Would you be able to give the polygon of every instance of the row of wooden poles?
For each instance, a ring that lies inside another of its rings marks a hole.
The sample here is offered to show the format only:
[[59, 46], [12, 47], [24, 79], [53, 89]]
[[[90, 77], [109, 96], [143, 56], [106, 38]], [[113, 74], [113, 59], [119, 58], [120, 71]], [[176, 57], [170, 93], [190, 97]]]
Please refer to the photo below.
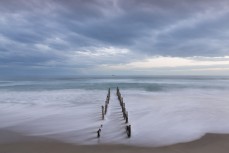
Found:
[[[106, 113], [107, 115], [108, 106], [110, 99], [110, 89], [109, 87], [108, 91], [105, 103], [105, 106], [102, 105], [101, 108], [102, 106], [102, 120], [106, 119], [105, 118]], [[103, 125], [101, 125], [101, 126], [97, 132], [97, 137], [99, 138], [100, 137], [101, 129]]]
[[[129, 120], [128, 113], [128, 112], [126, 108], [125, 104], [123, 100], [123, 98], [118, 87], [117, 88], [117, 93], [116, 93], [118, 97], [118, 101], [119, 100], [123, 115], [124, 118], [126, 123], [128, 123], [128, 118]], [[126, 132], [128, 137], [130, 138], [131, 136], [131, 125], [129, 124], [130, 125], [126, 125]]]
[[[124, 120], [125, 118], [125, 123], [128, 124], [125, 128], [126, 128], [126, 132], [128, 137], [130, 138], [131, 136], [131, 125], [127, 123], [130, 121], [128, 121], [129, 117], [128, 116], [128, 112], [126, 108], [124, 101], [123, 103], [123, 98], [118, 87], [117, 88], [117, 93], [116, 93], [118, 97], [118, 101], [119, 100], [123, 115]], [[110, 89], [109, 87], [105, 103], [105, 106], [102, 105], [102, 120], [106, 119], [105, 118], [106, 113], [107, 115], [108, 106], [110, 99]], [[99, 139], [101, 131], [103, 125], [101, 125], [101, 126], [97, 132], [97, 136]]]

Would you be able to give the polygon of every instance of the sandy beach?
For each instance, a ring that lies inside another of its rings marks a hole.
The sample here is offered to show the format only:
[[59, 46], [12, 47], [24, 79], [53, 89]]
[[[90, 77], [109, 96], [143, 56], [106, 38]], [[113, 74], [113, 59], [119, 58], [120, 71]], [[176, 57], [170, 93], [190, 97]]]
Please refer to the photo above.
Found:
[[1, 131], [0, 134], [1, 139], [0, 148], [0, 153], [77, 153], [75, 152], [84, 153], [107, 153], [105, 152], [114, 153], [149, 153], [147, 152], [156, 153], [217, 153], [227, 153], [229, 149], [229, 134], [208, 134], [201, 138], [201, 139], [190, 142], [177, 144], [168, 146], [159, 147], [153, 148], [155, 147], [141, 147], [137, 146], [115, 145], [83, 145], [71, 144], [45, 138], [36, 137], [24, 136], [20, 134], [7, 131]]
[[0, 0], [0, 153], [229, 153], [229, 0], [86, 0]]

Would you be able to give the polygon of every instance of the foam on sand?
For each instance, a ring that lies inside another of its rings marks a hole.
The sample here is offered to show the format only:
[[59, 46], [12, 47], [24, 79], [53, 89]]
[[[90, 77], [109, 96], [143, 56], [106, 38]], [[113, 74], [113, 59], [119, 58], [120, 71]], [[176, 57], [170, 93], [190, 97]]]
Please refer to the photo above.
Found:
[[[139, 90], [121, 90], [129, 115], [129, 121], [132, 127], [132, 136], [130, 140], [125, 136], [124, 121], [119, 115], [120, 107], [116, 98], [114, 88], [111, 92], [111, 99], [107, 117], [104, 122], [101, 119], [101, 107], [104, 103], [107, 91], [105, 90], [89, 90], [68, 89], [64, 90], [25, 91], [0, 91], [0, 128], [8, 129], [28, 135], [39, 136], [43, 136], [80, 144], [95, 144], [102, 143], [125, 144], [135, 145], [158, 146], [166, 145], [190, 141], [197, 139], [207, 133], [229, 133], [229, 108], [228, 101], [229, 97], [228, 90], [211, 90], [193, 89], [177, 90], [166, 92], [151, 92]], [[104, 130], [100, 139], [96, 139], [96, 131], [101, 124], [104, 124]]]

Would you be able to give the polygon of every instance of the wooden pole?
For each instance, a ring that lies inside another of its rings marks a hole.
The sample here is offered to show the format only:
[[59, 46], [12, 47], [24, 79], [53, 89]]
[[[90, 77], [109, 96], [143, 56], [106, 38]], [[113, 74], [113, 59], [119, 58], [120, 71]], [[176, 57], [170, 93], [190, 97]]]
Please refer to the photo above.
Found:
[[126, 123], [128, 123], [128, 114], [127, 110], [125, 114], [126, 118], [125, 116], [126, 120]]
[[130, 139], [131, 135], [131, 125], [127, 125], [126, 128], [127, 135]]
[[101, 130], [100, 128], [97, 132], [97, 136], [99, 139]]
[[107, 112], [108, 105], [106, 103], [105, 108], [105, 115]]
[[126, 115], [125, 112], [126, 114], [126, 109], [124, 107], [123, 110], [123, 115], [124, 119], [126, 119]]
[[102, 120], [104, 120], [104, 114], [105, 116], [104, 111], [104, 106], [102, 106]]
[[129, 137], [131, 137], [131, 125], [129, 125]]

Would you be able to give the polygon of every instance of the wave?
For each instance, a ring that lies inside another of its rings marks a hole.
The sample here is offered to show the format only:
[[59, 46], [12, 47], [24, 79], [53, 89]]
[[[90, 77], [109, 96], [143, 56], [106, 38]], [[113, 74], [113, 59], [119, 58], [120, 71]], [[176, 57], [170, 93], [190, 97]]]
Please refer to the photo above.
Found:
[[[215, 89], [209, 90], [205, 90], [200, 88], [194, 89], [187, 88], [180, 90], [173, 90], [157, 92], [151, 92], [137, 88], [133, 89], [125, 88], [120, 88], [129, 114], [129, 121], [132, 127], [132, 137], [128, 139], [125, 133], [125, 123], [122, 117], [114, 88], [111, 92], [111, 101], [105, 121], [101, 120], [101, 107], [104, 103], [107, 90], [101, 90], [67, 89], [56, 90], [28, 91], [5, 91], [3, 89], [0, 93], [0, 128], [5, 128], [30, 135], [41, 135], [52, 138], [58, 139], [69, 142], [84, 144], [111, 143], [117, 143], [135, 145], [158, 146], [190, 141], [198, 138], [207, 133], [229, 133], [229, 108], [228, 101], [229, 97], [228, 90]], [[102, 135], [100, 139], [96, 138], [96, 131], [103, 124]]]
[[33, 91], [54, 90], [73, 89], [96, 90], [105, 90], [108, 88], [115, 88], [118, 86], [123, 89], [153, 91], [151, 92], [160, 91], [165, 91], [189, 89], [205, 89], [203, 90], [212, 89], [229, 89], [229, 79], [225, 77], [166, 77], [132, 77], [128, 78], [124, 77], [114, 77], [106, 78], [70, 78], [54, 79], [32, 80], [22, 80], [0, 81], [0, 90], [17, 91]]

